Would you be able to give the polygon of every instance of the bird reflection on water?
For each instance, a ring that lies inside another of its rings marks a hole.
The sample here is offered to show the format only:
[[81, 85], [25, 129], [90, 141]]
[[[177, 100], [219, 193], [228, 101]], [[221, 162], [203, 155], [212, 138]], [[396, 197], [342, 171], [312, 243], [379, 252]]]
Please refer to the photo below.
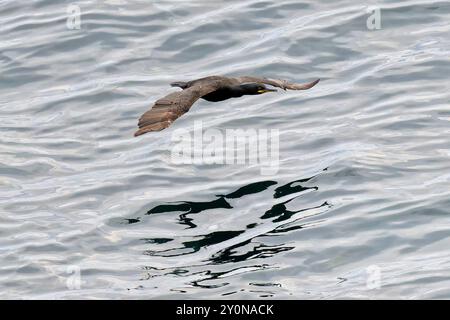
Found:
[[[312, 184], [315, 178], [327, 171], [327, 167], [321, 172], [316, 175], [282, 184], [276, 181], [268, 180], [251, 183], [227, 194], [214, 196], [211, 201], [182, 201], [157, 205], [148, 210], [144, 216], [125, 220], [130, 224], [143, 222], [155, 215], [178, 212], [178, 223], [191, 230], [199, 226], [194, 222], [196, 215], [215, 209], [232, 210], [239, 210], [239, 203], [234, 204], [235, 200], [262, 193], [270, 193], [275, 203], [259, 216], [259, 220], [250, 223], [238, 230], [215, 230], [205, 234], [189, 236], [176, 236], [172, 238], [149, 238], [141, 239], [145, 245], [150, 245], [153, 249], [147, 249], [144, 254], [152, 257], [169, 258], [187, 256], [205, 250], [209, 253], [205, 256], [199, 257], [194, 264], [165, 268], [158, 268], [151, 266], [142, 267], [146, 274], [143, 279], [148, 279], [169, 274], [179, 276], [193, 276], [197, 279], [190, 281], [191, 286], [206, 288], [215, 288], [227, 285], [227, 282], [216, 283], [216, 280], [238, 273], [243, 273], [275, 267], [262, 263], [259, 259], [267, 258], [294, 249], [294, 246], [285, 243], [275, 244], [268, 244], [263, 242], [263, 237], [277, 236], [278, 234], [303, 229], [306, 223], [300, 224], [299, 220], [321, 214], [328, 210], [331, 206], [328, 202], [312, 205], [295, 210], [287, 209], [288, 204], [304, 196], [308, 193], [318, 191], [319, 187]], [[231, 268], [223, 272], [213, 272], [203, 268], [208, 265], [223, 265], [230, 263]], [[241, 262], [246, 262], [246, 266], [238, 266]], [[165, 245], [165, 249], [157, 249], [161, 245]]]
[[[227, 210], [234, 209], [229, 200], [235, 199], [239, 199], [249, 195], [259, 193], [265, 191], [271, 187], [278, 184], [276, 181], [269, 180], [252, 183], [244, 186], [226, 195], [215, 195], [216, 198], [210, 201], [181, 201], [174, 203], [167, 203], [155, 206], [146, 212], [146, 215], [150, 215], [176, 212], [180, 212], [178, 220], [180, 224], [184, 225], [188, 228], [196, 228], [197, 226], [194, 222], [194, 215], [213, 209], [223, 209]], [[296, 214], [307, 213], [312, 210], [324, 208], [325, 209], [330, 206], [327, 202], [314, 206], [292, 211], [287, 209], [286, 205], [293, 200], [299, 197], [307, 191], [318, 191], [318, 186], [304, 186], [317, 175], [308, 178], [295, 180], [275, 188], [273, 192], [273, 198], [277, 199], [288, 196], [292, 194], [296, 195], [284, 201], [275, 204], [263, 214], [260, 218], [262, 220], [273, 218], [272, 222], [276, 223], [288, 220], [288, 224], [292, 222], [290, 219]], [[260, 224], [262, 222], [256, 222], [247, 225], [246, 230], [228, 231], [215, 231], [205, 235], [202, 235], [200, 239], [182, 242], [184, 247], [193, 250], [190, 252], [184, 251], [181, 255], [197, 251], [204, 247], [209, 246], [233, 239]], [[237, 257], [231, 259], [227, 258], [227, 252], [231, 252], [234, 246], [241, 246], [250, 242], [252, 238], [230, 247], [223, 251], [223, 258], [216, 256], [210, 259], [214, 263], [219, 263], [222, 259], [231, 261]], [[163, 244], [174, 240], [169, 238], [147, 238], [142, 240], [150, 244]], [[274, 252], [278, 250], [260, 246], [260, 248], [255, 248], [253, 253], [247, 254], [241, 258], [246, 260], [249, 256], [258, 255], [263, 251]], [[171, 256], [170, 252], [179, 250], [177, 249], [170, 249], [162, 251], [146, 251], [145, 253], [149, 255], [166, 255]], [[281, 229], [282, 225], [275, 224], [272, 229], [267, 232], [271, 233], [277, 233]], [[124, 219], [130, 224], [141, 222], [142, 218]]]

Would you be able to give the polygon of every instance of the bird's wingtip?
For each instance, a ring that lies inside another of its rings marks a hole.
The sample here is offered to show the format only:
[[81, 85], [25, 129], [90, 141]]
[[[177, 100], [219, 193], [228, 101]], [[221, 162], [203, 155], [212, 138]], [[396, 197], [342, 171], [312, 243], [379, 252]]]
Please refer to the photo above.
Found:
[[321, 79], [319, 78], [311, 82], [304, 87], [307, 89], [309, 89], [313, 87], [318, 83], [319, 83]]
[[142, 128], [141, 128], [134, 133], [134, 137], [137, 137], [146, 133], [149, 132], [148, 128], [144, 128], [146, 127]]

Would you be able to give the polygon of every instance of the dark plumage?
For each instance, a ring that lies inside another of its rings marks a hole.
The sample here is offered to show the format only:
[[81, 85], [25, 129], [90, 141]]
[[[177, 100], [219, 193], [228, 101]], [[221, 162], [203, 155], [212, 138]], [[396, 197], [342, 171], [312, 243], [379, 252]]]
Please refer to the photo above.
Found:
[[138, 124], [139, 130], [134, 134], [137, 136], [153, 131], [160, 131], [170, 126], [172, 122], [185, 113], [189, 111], [190, 107], [200, 98], [213, 102], [222, 101], [231, 98], [240, 97], [244, 95], [256, 95], [278, 90], [267, 88], [266, 84], [286, 90], [304, 90], [309, 89], [318, 83], [319, 79], [309, 83], [303, 84], [294, 84], [283, 80], [279, 80], [246, 76], [243, 77], [231, 78], [220, 76], [212, 76], [187, 82], [175, 82], [170, 85], [182, 88], [182, 91], [174, 92], [156, 101], [152, 108], [143, 114], [140, 118]]

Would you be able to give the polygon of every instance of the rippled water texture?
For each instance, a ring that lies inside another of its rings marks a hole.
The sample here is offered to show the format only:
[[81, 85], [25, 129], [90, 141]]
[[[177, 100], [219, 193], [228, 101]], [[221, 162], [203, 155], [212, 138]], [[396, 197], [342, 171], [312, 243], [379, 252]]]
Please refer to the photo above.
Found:
[[[366, 22], [373, 12], [354, 1], [163, 1], [153, 2], [140, 0], [76, 1], [81, 11], [81, 29], [69, 29], [67, 18], [71, 2], [43, 0], [24, 2], [1, 0], [0, 5], [0, 298], [89, 298], [289, 298], [324, 299], [347, 298], [450, 298], [450, 188], [450, 104], [449, 78], [450, 70], [450, 4], [445, 1], [372, 1], [381, 11], [381, 29], [369, 29]], [[215, 103], [201, 101], [165, 131], [133, 137], [138, 117], [158, 98], [174, 90], [168, 83], [215, 74], [232, 75], [259, 75], [305, 82], [319, 77], [323, 80], [311, 90], [252, 96]], [[198, 119], [208, 128], [277, 129], [280, 134], [280, 169], [275, 175], [263, 176], [258, 165], [173, 164], [171, 135], [177, 129], [191, 130]]]

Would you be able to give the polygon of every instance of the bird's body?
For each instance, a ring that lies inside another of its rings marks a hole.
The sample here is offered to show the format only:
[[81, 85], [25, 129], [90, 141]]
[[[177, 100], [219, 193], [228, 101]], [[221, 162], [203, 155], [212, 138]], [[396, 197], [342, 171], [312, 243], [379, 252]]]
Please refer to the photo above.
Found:
[[243, 95], [240, 93], [238, 93], [230, 87], [224, 87], [205, 95], [200, 98], [210, 102], [217, 102], [226, 100], [230, 98], [235, 98], [240, 97]]
[[237, 79], [233, 78], [229, 78], [218, 76], [211, 76], [187, 82], [175, 82], [170, 85], [174, 87], [179, 87], [183, 89], [190, 88], [194, 86], [207, 86], [218, 81], [221, 83], [220, 88], [205, 95], [200, 98], [212, 102], [217, 102], [226, 100], [230, 98], [234, 98], [241, 97], [246, 94], [242, 85]]
[[265, 78], [245, 77], [232, 78], [220, 76], [211, 76], [186, 82], [175, 82], [170, 85], [182, 88], [182, 91], [174, 92], [156, 101], [153, 107], [142, 115], [138, 122], [139, 130], [134, 134], [137, 136], [153, 131], [159, 131], [166, 128], [179, 117], [188, 111], [193, 104], [200, 98], [212, 102], [216, 102], [238, 97], [245, 95], [256, 95], [278, 90], [268, 88], [264, 85], [269, 85], [287, 90], [305, 90], [310, 88], [319, 82], [319, 79], [309, 83], [303, 84], [295, 84], [282, 80], [269, 79]]

